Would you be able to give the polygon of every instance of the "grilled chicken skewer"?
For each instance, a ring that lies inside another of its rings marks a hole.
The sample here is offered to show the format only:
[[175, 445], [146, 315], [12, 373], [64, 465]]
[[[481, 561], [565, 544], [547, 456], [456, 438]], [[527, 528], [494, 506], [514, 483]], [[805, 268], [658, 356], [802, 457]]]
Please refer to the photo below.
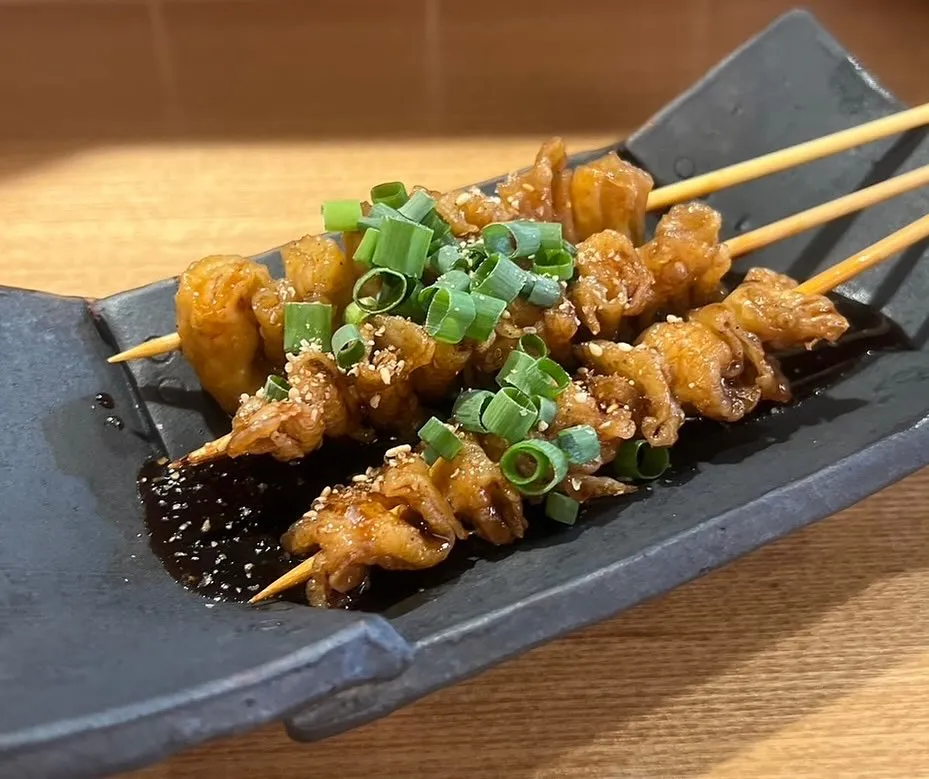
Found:
[[[477, 191], [454, 192], [440, 198], [440, 211], [459, 235], [464, 235], [495, 219], [515, 215], [542, 218], [557, 216], [564, 223], [568, 237], [574, 241], [606, 227], [619, 230], [631, 238], [642, 237], [644, 211], [663, 208], [691, 197], [697, 197], [926, 123], [929, 119], [929, 104], [895, 115], [649, 192], [651, 179], [611, 155], [572, 172], [564, 169], [564, 146], [557, 140], [544, 145], [532, 170], [513, 176], [501, 186], [503, 198], [491, 198]], [[824, 205], [797, 215], [789, 225], [783, 220], [728, 242], [731, 258], [776, 240], [829, 221], [926, 183], [929, 169], [922, 169], [874, 186]], [[150, 357], [180, 348], [182, 339], [180, 333], [151, 340], [109, 358], [113, 362]], [[616, 221], [614, 212], [620, 204], [629, 214]]]

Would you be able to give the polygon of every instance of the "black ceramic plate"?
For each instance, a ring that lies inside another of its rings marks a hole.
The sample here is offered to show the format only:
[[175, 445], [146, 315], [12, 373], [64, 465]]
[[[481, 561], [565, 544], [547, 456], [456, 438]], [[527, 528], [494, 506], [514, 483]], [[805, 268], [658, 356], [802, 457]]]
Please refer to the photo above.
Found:
[[[841, 290], [848, 298], [877, 308], [897, 324], [909, 348], [879, 351], [851, 366], [826, 389], [783, 411], [731, 428], [696, 428], [684, 448], [689, 465], [639, 499], [599, 504], [574, 529], [530, 540], [493, 560], [479, 559], [385, 615], [315, 610], [282, 602], [259, 608], [208, 601], [174, 583], [149, 549], [136, 493], [136, 471], [148, 457], [182, 453], [223, 429], [179, 356], [118, 368], [104, 362], [112, 350], [173, 329], [172, 281], [94, 302], [2, 289], [0, 397], [5, 400], [0, 427], [0, 775], [21, 777], [91, 776], [144, 764], [200, 741], [284, 717], [294, 738], [312, 740], [353, 727], [574, 628], [612, 615], [843, 507], [929, 462], [928, 267], [925, 244]], [[623, 150], [665, 183], [875, 118], [901, 108], [810, 16], [798, 12], [785, 17], [726, 61], [629, 139]], [[715, 195], [709, 201], [726, 215], [729, 236], [929, 161], [929, 144], [913, 132]], [[929, 211], [927, 194], [915, 193], [759, 253], [755, 262], [805, 278]], [[98, 392], [112, 395], [114, 410], [91, 407]], [[123, 430], [104, 420], [112, 413], [123, 421]]]

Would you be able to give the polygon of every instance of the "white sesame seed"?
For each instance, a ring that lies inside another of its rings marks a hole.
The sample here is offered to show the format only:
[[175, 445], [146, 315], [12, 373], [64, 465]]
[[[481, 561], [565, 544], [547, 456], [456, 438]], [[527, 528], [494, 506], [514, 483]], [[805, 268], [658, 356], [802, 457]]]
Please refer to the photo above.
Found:
[[412, 447], [408, 444], [402, 444], [388, 449], [385, 453], [385, 457], [390, 458], [397, 457], [412, 451]]
[[387, 367], [381, 367], [379, 371], [379, 375], [382, 382], [386, 385], [390, 385], [391, 381], [391, 376], [390, 372]]
[[626, 352], [632, 351], [633, 347], [629, 344], [624, 342], [620, 342], [615, 344], [619, 351]]
[[352, 483], [364, 483], [368, 481], [370, 477], [365, 474], [359, 474], [352, 476]]
[[321, 493], [320, 497], [324, 498], [328, 496], [332, 493], [332, 489], [330, 486], [326, 486], [321, 492]]
[[455, 201], [456, 205], [460, 206], [465, 204], [470, 200], [472, 196], [470, 192], [464, 191], [458, 195]]
[[587, 345], [591, 354], [595, 356], [602, 356], [604, 352], [602, 347], [596, 343], [591, 343]]
[[201, 532], [204, 533], [210, 532], [209, 531], [211, 527], [210, 519], [206, 519], [203, 523], [201, 527]]
[[668, 315], [666, 319], [667, 323], [680, 323], [684, 321], [682, 318], [674, 315]]
[[377, 409], [380, 403], [381, 398], [379, 394], [376, 394], [371, 398], [369, 403], [372, 409]]

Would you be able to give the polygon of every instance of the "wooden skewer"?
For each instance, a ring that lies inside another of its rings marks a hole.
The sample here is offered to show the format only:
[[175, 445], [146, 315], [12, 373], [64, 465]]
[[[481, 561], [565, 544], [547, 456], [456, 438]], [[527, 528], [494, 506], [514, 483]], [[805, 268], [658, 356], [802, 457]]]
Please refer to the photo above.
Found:
[[922, 186], [929, 184], [929, 164], [917, 169], [771, 223], [726, 241], [731, 257], [735, 258], [863, 209]]
[[181, 339], [179, 334], [175, 332], [151, 339], [108, 358], [108, 363], [113, 364], [131, 360], [153, 357], [181, 349]]
[[310, 578], [314, 565], [315, 555], [303, 561], [285, 574], [274, 581], [250, 599], [249, 604], [255, 604], [267, 600], [305, 582]]
[[680, 202], [701, 197], [710, 193], [784, 170], [929, 123], [929, 103], [892, 115], [739, 163], [657, 189], [650, 193], [647, 203], [647, 210], [658, 210]]
[[216, 458], [222, 456], [225, 452], [231, 438], [231, 433], [207, 443], [180, 459], [171, 463], [170, 467], [175, 469], [180, 467], [202, 463]]
[[[827, 292], [855, 276], [884, 261], [898, 252], [929, 236], [929, 214], [921, 218], [801, 284], [797, 289], [805, 294], [821, 294]], [[275, 596], [308, 580], [312, 572], [314, 556], [304, 561], [275, 581], [251, 599], [248, 603], [256, 603]]]
[[798, 286], [797, 291], [806, 294], [822, 294], [831, 290], [861, 273], [881, 263], [901, 251], [925, 238], [929, 238], [929, 215], [926, 215], [815, 276]]

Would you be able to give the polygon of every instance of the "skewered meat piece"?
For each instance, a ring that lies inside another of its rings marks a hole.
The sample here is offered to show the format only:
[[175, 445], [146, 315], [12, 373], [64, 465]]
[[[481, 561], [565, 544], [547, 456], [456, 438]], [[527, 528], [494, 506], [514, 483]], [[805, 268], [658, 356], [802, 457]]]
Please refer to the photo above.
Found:
[[685, 419], [685, 415], [671, 389], [671, 376], [669, 367], [659, 351], [642, 345], [634, 347], [629, 344], [603, 341], [593, 341], [576, 347], [581, 363], [595, 373], [583, 373], [587, 385], [601, 407], [610, 408], [615, 406], [627, 410], [635, 427], [652, 447], [671, 447], [677, 440], [678, 432]]
[[511, 352], [516, 348], [521, 337], [528, 334], [536, 334], [544, 341], [553, 359], [566, 365], [571, 359], [572, 342], [580, 324], [574, 306], [568, 298], [564, 296], [547, 310], [534, 305], [518, 297], [508, 307], [506, 314], [497, 325], [491, 338], [475, 347], [471, 364], [478, 373], [490, 375], [500, 370]]
[[789, 277], [764, 268], [754, 268], [749, 271], [745, 279], [726, 299], [725, 303], [744, 327], [754, 333], [766, 344], [779, 351], [802, 346], [808, 349], [820, 340], [835, 342], [848, 327], [848, 321], [836, 311], [834, 305], [827, 297], [820, 295], [805, 295], [796, 290], [798, 283]]
[[703, 203], [692, 202], [674, 206], [659, 221], [653, 239], [639, 248], [640, 257], [653, 276], [652, 305], [654, 309], [680, 314], [692, 308], [718, 301], [722, 296], [721, 281], [732, 265], [726, 245], [719, 242], [719, 235], [722, 221], [719, 213]]
[[227, 448], [228, 455], [234, 457], [250, 454], [271, 454], [277, 459], [286, 461], [299, 458], [321, 446], [324, 436], [336, 437], [361, 434], [361, 413], [355, 392], [330, 356], [316, 351], [306, 351], [286, 362], [285, 369], [287, 379], [291, 386], [289, 399], [271, 401], [262, 390], [244, 399], [233, 419], [232, 432]]
[[177, 328], [184, 356], [193, 366], [203, 387], [228, 413], [235, 413], [240, 395], [253, 393], [264, 381], [271, 367], [283, 365], [283, 307], [285, 302], [307, 300], [328, 302], [342, 308], [350, 299], [355, 278], [355, 267], [333, 240], [315, 236], [306, 236], [281, 248], [285, 269], [285, 280], [273, 281], [266, 267], [252, 260], [233, 255], [210, 256], [193, 263], [181, 276], [176, 301]]
[[576, 258], [577, 280], [571, 285], [569, 296], [578, 310], [580, 318], [592, 335], [612, 340], [619, 334], [620, 326], [624, 319], [641, 314], [654, 300], [654, 278], [628, 237], [614, 230], [605, 230], [591, 236], [578, 245]]
[[296, 300], [331, 303], [339, 314], [351, 300], [353, 287], [358, 276], [354, 263], [336, 242], [323, 236], [306, 235], [285, 245], [280, 250], [284, 265], [285, 277], [293, 289]]
[[268, 372], [269, 361], [251, 302], [256, 293], [272, 285], [270, 274], [264, 266], [242, 257], [217, 255], [207, 257], [192, 264], [181, 277], [176, 299], [177, 330], [180, 336], [184, 356], [194, 366], [201, 384], [227, 412], [235, 412], [240, 394], [252, 392], [263, 383]]
[[440, 195], [437, 205], [438, 212], [450, 225], [454, 234], [460, 237], [476, 234], [487, 224], [519, 218], [562, 222], [565, 237], [573, 243], [606, 229], [613, 229], [627, 236], [637, 245], [644, 239], [646, 200], [654, 182], [647, 173], [624, 161], [614, 152], [570, 170], [566, 166], [566, 154], [563, 139], [553, 138], [543, 144], [533, 166], [522, 172], [511, 174], [497, 187], [497, 195], [486, 195], [476, 188]]

